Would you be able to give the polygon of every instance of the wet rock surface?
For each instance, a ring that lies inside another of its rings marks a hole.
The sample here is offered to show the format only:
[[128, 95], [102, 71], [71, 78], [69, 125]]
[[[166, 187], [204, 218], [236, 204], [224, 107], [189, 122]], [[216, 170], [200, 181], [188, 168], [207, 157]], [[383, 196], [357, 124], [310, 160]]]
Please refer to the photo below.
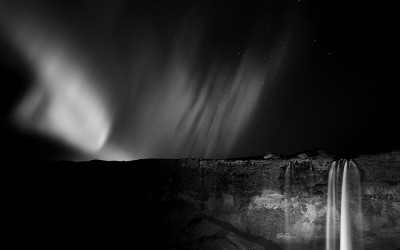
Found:
[[[69, 231], [70, 239], [75, 239], [80, 235], [92, 239], [92, 234], [102, 237], [93, 238], [93, 242], [113, 243], [124, 242], [132, 246], [145, 243], [147, 249], [287, 249], [324, 249], [328, 171], [335, 157], [320, 151], [289, 158], [270, 154], [262, 159], [230, 160], [179, 159], [175, 160], [150, 159], [127, 162], [107, 162], [95, 161], [84, 163], [60, 162], [47, 162], [38, 167], [15, 174], [17, 181], [10, 196], [15, 205], [13, 212], [20, 223], [33, 230], [32, 225], [39, 224], [62, 231], [72, 226], [73, 230]], [[365, 240], [365, 249], [400, 249], [400, 150], [376, 155], [365, 155], [352, 159], [360, 169], [361, 179], [363, 223], [363, 236]], [[293, 174], [289, 189], [284, 179], [288, 164], [293, 165]], [[55, 230], [47, 230], [47, 234], [58, 236]]]

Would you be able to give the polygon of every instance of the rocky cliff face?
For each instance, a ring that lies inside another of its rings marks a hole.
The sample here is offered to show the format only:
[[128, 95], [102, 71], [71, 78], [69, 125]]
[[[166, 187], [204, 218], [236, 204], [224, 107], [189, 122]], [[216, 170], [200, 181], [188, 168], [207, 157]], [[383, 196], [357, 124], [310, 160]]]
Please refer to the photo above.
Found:
[[[303, 153], [293, 158], [284, 159], [278, 156], [271, 155], [259, 160], [198, 160], [192, 159], [170, 160], [153, 160], [152, 164], [148, 160], [135, 162], [144, 168], [148, 165], [157, 166], [158, 180], [151, 187], [158, 187], [152, 195], [166, 202], [179, 204], [167, 214], [166, 233], [172, 247], [189, 246], [195, 249], [279, 249], [289, 245], [293, 249], [324, 249], [325, 235], [328, 174], [329, 168], [334, 160], [333, 156], [322, 152], [315, 152], [308, 155]], [[363, 236], [366, 249], [398, 249], [400, 245], [400, 152], [392, 152], [378, 155], [363, 155], [352, 160], [359, 166], [362, 190]], [[292, 180], [288, 189], [285, 175], [288, 164], [293, 164]]]
[[[86, 163], [54, 162], [43, 163], [41, 168], [35, 170], [35, 178], [26, 174], [23, 184], [29, 182], [29, 188], [22, 188], [17, 196], [24, 204], [17, 207], [18, 215], [26, 214], [26, 205], [37, 208], [34, 217], [26, 215], [25, 221], [32, 221], [30, 225], [46, 222], [49, 228], [57, 228], [57, 225], [72, 225], [75, 230], [92, 231], [109, 236], [113, 232], [121, 238], [128, 239], [130, 244], [146, 244], [146, 249], [156, 248], [161, 249], [324, 249], [326, 220], [328, 170], [335, 157], [323, 152], [311, 152], [290, 158], [269, 154], [264, 159], [252, 160], [213, 160], [191, 159], [168, 160], [152, 159], [129, 162], [108, 162], [94, 161]], [[377, 155], [364, 155], [353, 159], [360, 171], [362, 198], [362, 224], [365, 249], [400, 249], [400, 151], [396, 151]], [[287, 168], [290, 163], [294, 167], [287, 182]], [[87, 230], [80, 229], [84, 220]]]

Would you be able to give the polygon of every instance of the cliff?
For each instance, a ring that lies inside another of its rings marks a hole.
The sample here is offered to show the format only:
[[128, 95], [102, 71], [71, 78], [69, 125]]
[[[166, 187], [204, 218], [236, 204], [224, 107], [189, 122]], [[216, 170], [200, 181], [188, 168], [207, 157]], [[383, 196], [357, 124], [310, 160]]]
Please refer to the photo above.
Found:
[[[53, 238], [64, 238], [65, 234], [54, 233], [72, 227], [69, 238], [74, 239], [81, 237], [88, 239], [93, 232], [100, 237], [94, 241], [114, 245], [125, 241], [134, 246], [145, 243], [147, 249], [283, 249], [289, 245], [292, 249], [324, 249], [328, 170], [335, 157], [324, 151], [304, 153], [290, 158], [270, 154], [261, 159], [253, 160], [151, 159], [128, 162], [110, 162], [94, 161], [83, 163], [61, 162], [43, 162], [27, 171], [20, 171], [14, 174], [15, 181], [12, 198], [15, 205], [13, 212], [28, 231], [35, 231], [36, 224], [45, 224]], [[362, 226], [365, 249], [398, 249], [400, 245], [400, 171], [400, 150], [376, 155], [363, 155], [353, 159], [360, 170], [362, 201]], [[293, 164], [292, 181], [288, 189], [285, 175], [288, 164]]]

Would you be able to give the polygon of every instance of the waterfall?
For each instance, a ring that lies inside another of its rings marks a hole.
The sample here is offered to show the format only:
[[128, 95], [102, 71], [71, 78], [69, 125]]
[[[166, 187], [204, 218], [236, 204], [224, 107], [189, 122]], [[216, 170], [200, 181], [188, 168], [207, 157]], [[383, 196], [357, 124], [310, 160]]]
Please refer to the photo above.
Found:
[[288, 241], [286, 249], [291, 249], [290, 238], [290, 224], [289, 220], [290, 220], [289, 216], [290, 212], [290, 198], [293, 191], [293, 186], [294, 174], [293, 165], [294, 164], [290, 163], [289, 164], [286, 168], [285, 173], [285, 222], [285, 234], [287, 238]]
[[340, 250], [350, 250], [352, 249], [351, 240], [351, 236], [349, 210], [348, 184], [348, 183], [347, 169], [348, 165], [346, 160], [345, 163], [343, 173], [342, 187], [341, 208], [340, 233]]
[[326, 250], [336, 250], [336, 190], [337, 184], [336, 180], [337, 180], [336, 170], [336, 166], [337, 166], [336, 162], [333, 162], [329, 171], [328, 184], [328, 196], [327, 205], [326, 226], [327, 224], [326, 231]]
[[[345, 161], [342, 173], [341, 199], [340, 210], [340, 250], [363, 250], [362, 231], [362, 221], [360, 175], [358, 168], [353, 161]], [[337, 241], [336, 237], [337, 223], [336, 216], [339, 206], [338, 202], [339, 190], [339, 183], [340, 165], [337, 161], [333, 162], [329, 171], [328, 180], [327, 208], [326, 221], [326, 250], [337, 250]]]
[[362, 237], [363, 230], [362, 211], [361, 189], [360, 180], [360, 175], [358, 167], [356, 166], [354, 162], [350, 160], [348, 164], [348, 174], [347, 172], [348, 179], [347, 183], [348, 187], [349, 209], [351, 221], [350, 222], [349, 227], [351, 231], [351, 242], [353, 250], [362, 250], [364, 249]]

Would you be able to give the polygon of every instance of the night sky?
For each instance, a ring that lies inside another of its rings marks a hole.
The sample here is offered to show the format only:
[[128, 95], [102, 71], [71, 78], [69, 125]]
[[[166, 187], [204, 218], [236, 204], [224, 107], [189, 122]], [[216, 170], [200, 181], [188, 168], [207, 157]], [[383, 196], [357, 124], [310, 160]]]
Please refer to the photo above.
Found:
[[400, 149], [399, 89], [399, 5], [394, 1], [354, 2], [297, 0], [293, 1], [136, 1], [32, 1], [0, 0], [0, 49], [2, 140], [2, 156], [11, 159], [41, 159], [86, 160], [96, 158], [108, 160], [126, 160], [144, 158], [178, 158], [191, 157], [214, 158], [233, 158], [263, 155], [267, 153], [291, 154], [312, 149], [322, 149], [344, 156]]

